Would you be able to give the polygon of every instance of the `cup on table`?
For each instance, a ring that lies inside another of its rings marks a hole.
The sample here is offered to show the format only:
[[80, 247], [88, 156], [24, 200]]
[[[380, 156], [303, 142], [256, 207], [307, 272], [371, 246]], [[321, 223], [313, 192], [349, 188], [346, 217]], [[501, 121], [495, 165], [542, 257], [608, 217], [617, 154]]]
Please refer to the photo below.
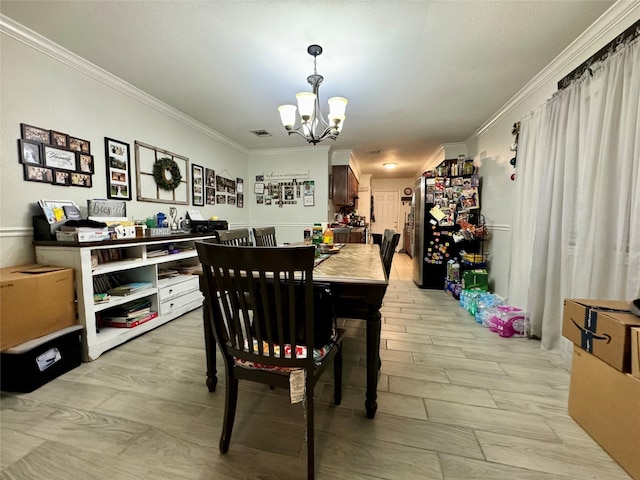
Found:
[[331, 247], [327, 244], [326, 243], [322, 243], [318, 245], [321, 253], [327, 253], [329, 252]]

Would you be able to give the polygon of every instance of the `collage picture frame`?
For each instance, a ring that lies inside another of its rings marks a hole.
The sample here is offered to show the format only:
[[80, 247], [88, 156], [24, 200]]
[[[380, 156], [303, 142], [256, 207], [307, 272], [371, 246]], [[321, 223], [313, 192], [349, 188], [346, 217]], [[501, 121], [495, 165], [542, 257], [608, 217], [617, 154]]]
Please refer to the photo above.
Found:
[[204, 172], [205, 172], [204, 167], [196, 164], [192, 164], [192, 204], [195, 206], [205, 206], [205, 187], [204, 183], [205, 179]]
[[[107, 198], [111, 199], [128, 200], [132, 200], [131, 189], [131, 175], [130, 144], [111, 138], [105, 137], [106, 180], [107, 184]], [[93, 169], [93, 158], [91, 155], [91, 164]]]
[[94, 158], [91, 153], [89, 141], [71, 137], [66, 133], [55, 130], [46, 129], [21, 122], [20, 127], [21, 138], [18, 139], [18, 161], [23, 164], [23, 177], [25, 181], [45, 183], [61, 186], [77, 186], [87, 188], [91, 188], [93, 184], [92, 177], [95, 171]]

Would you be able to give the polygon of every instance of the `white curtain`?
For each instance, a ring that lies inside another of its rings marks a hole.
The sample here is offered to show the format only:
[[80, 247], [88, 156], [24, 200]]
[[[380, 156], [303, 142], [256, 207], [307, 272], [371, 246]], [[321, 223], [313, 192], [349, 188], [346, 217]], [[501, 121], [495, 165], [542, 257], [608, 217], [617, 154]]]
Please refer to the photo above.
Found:
[[630, 300], [640, 297], [640, 38], [620, 48], [606, 60], [592, 66], [591, 71], [552, 98], [521, 121], [516, 177], [510, 281], [510, 304], [524, 307], [530, 314], [534, 336], [541, 337], [543, 348], [566, 350], [568, 342], [561, 337], [563, 302], [564, 298], [581, 298]]

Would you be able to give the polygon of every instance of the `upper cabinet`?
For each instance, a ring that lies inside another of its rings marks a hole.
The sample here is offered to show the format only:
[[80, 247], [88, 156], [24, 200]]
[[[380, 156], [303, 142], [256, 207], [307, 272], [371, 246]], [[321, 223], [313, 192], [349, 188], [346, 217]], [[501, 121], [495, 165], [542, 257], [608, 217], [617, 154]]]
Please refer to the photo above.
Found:
[[348, 165], [332, 166], [333, 180], [333, 204], [341, 206], [355, 206], [358, 196], [359, 183], [354, 173]]

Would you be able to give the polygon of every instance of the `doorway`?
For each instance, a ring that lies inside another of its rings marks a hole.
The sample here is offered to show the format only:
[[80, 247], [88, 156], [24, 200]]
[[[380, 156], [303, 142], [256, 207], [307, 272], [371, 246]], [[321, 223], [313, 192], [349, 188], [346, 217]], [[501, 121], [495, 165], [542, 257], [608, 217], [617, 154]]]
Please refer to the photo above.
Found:
[[399, 196], [398, 191], [377, 191], [373, 192], [374, 204], [374, 210], [375, 222], [372, 222], [371, 227], [372, 233], [377, 233], [382, 234], [385, 229], [392, 229], [398, 233], [398, 214]]

